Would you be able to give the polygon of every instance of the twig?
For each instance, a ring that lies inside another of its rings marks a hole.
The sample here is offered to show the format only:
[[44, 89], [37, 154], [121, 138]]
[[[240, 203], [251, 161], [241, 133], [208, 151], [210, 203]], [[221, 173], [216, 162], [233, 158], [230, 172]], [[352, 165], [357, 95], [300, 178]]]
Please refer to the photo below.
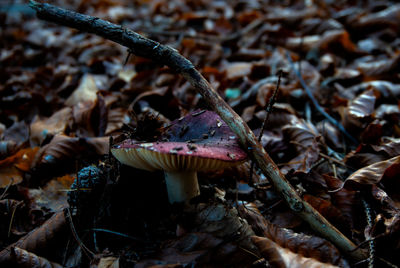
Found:
[[131, 236], [118, 232], [106, 229], [100, 228], [93, 228], [89, 230], [93, 231], [94, 233], [97, 232], [103, 232], [112, 234], [126, 238], [133, 240], [137, 242], [145, 243], [149, 243], [148, 241], [138, 238]]
[[208, 106], [220, 116], [237, 135], [243, 148], [247, 149], [248, 154], [263, 172], [265, 176], [270, 178], [278, 192], [282, 194], [291, 209], [307, 222], [316, 232], [325, 237], [346, 253], [358, 260], [366, 258], [366, 254], [360, 250], [352, 251], [356, 246], [337, 229], [331, 224], [317, 211], [306, 202], [302, 200], [258, 141], [254, 134], [248, 126], [221, 97], [212, 87], [202, 75], [196, 70], [191, 62], [179, 54], [175, 49], [146, 38], [130, 30], [95, 17], [81, 14], [63, 9], [47, 4], [41, 4], [34, 1], [30, 0], [30, 6], [37, 11], [37, 17], [56, 23], [88, 32], [93, 33], [118, 43], [129, 48], [135, 55], [151, 59], [157, 62], [167, 65], [173, 70], [179, 73], [190, 82], [193, 87], [201, 94]]
[[70, 228], [73, 236], [76, 241], [88, 258], [91, 260], [93, 259], [95, 255], [90, 249], [86, 247], [79, 237], [74, 226], [70, 210], [68, 209], [70, 208], [66, 208], [65, 207], [64, 212], [65, 217], [69, 223]]
[[309, 87], [305, 82], [301, 74], [298, 69], [297, 70], [289, 54], [289, 52], [287, 52], [287, 58], [291, 67], [299, 80], [300, 83], [306, 92], [306, 93], [312, 102], [314, 106], [325, 118], [339, 129], [352, 143], [357, 144], [358, 144], [358, 141], [349, 133], [346, 130], [341, 123], [336, 120], [332, 117], [326, 112], [323, 109], [319, 104], [313, 95]]
[[11, 177], [11, 179], [9, 183], [4, 190], [0, 197], [0, 201], [1, 200], [5, 197], [8, 190], [13, 183], [14, 181], [13, 177]]
[[[279, 89], [280, 83], [281, 82], [282, 70], [279, 70], [277, 85], [273, 93], [268, 102], [266, 109], [266, 115], [262, 124], [260, 132], [258, 138], [258, 142], [261, 142], [262, 136], [266, 126], [269, 119], [270, 114], [272, 111], [273, 106], [275, 102], [276, 96]], [[254, 166], [255, 165], [254, 161], [251, 161], [251, 164], [249, 178], [250, 186], [254, 186], [253, 180], [253, 176]]]
[[8, 237], [10, 237], [11, 231], [12, 226], [15, 215], [15, 213], [19, 205], [20, 206], [23, 202], [24, 201], [19, 201], [14, 207], [12, 212], [9, 224], [8, 233]]

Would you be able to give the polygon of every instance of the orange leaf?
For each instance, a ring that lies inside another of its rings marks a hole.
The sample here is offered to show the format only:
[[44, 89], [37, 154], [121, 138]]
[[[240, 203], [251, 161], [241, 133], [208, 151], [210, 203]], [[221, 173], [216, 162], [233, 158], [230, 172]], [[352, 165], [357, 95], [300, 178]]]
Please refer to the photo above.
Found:
[[22, 182], [22, 177], [23, 173], [29, 170], [32, 162], [36, 154], [39, 149], [39, 147], [30, 148], [22, 149], [15, 154], [7, 158], [0, 161], [0, 188], [6, 187], [8, 185], [14, 185]]

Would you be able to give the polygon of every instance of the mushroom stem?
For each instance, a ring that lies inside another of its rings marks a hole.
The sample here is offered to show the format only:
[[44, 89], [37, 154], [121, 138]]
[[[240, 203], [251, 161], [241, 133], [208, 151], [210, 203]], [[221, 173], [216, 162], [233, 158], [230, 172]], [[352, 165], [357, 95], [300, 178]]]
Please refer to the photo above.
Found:
[[167, 189], [170, 204], [177, 202], [183, 202], [192, 198], [200, 194], [197, 177], [197, 171], [179, 171], [175, 172], [171, 171], [165, 171], [165, 178]]

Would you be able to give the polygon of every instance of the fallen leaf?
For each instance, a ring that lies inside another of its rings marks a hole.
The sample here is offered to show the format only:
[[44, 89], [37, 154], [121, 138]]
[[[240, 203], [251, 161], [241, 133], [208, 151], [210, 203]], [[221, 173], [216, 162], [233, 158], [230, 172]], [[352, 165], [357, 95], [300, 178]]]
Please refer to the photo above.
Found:
[[79, 86], [65, 102], [66, 105], [70, 106], [74, 106], [78, 104], [80, 102], [90, 101], [95, 102], [97, 95], [98, 87], [97, 89], [96, 83], [93, 76], [89, 74], [86, 74], [86, 75], [82, 77]]
[[300, 233], [296, 233], [289, 229], [281, 228], [276, 225], [271, 223], [258, 212], [253, 210], [245, 209], [241, 205], [240, 212], [252, 227], [258, 236], [263, 236], [273, 241], [282, 247], [286, 248], [307, 258], [312, 258], [325, 263], [330, 263], [344, 267], [348, 267], [347, 263], [342, 259], [338, 249], [325, 239]]
[[374, 185], [380, 182], [384, 176], [388, 176], [393, 178], [393, 177], [398, 175], [400, 171], [400, 156], [396, 156], [387, 160], [379, 162], [373, 164], [360, 169], [355, 172], [348, 177], [343, 183], [342, 187], [359, 189], [365, 186], [370, 185]]
[[113, 257], [102, 257], [97, 265], [97, 268], [119, 268], [120, 266], [119, 258]]
[[3, 188], [7, 186], [12, 185], [18, 184], [22, 182], [24, 173], [30, 170], [31, 163], [33, 162], [36, 155], [40, 147], [34, 147], [32, 148], [20, 149], [17, 153], [11, 156], [0, 161], [0, 188]]
[[15, 267], [39, 267], [56, 268], [60, 268], [64, 267], [59, 264], [54, 262], [50, 262], [50, 261], [42, 257], [36, 255], [23, 249], [16, 247], [12, 247], [10, 253], [9, 259], [7, 260], [3, 260], [2, 264], [5, 265], [9, 265]]
[[66, 175], [61, 177], [55, 178], [49, 181], [45, 186], [38, 189], [29, 189], [28, 194], [31, 199], [33, 203], [40, 207], [45, 208], [53, 212], [59, 211], [68, 206], [67, 198], [67, 194], [74, 180], [74, 177], [70, 175]]
[[349, 104], [346, 110], [345, 114], [343, 118], [343, 124], [346, 129], [353, 130], [355, 129], [358, 130], [362, 129], [368, 122], [372, 121], [373, 117], [374, 108], [376, 100], [373, 90], [369, 90], [357, 96], [354, 100], [352, 100]]
[[35, 118], [30, 127], [30, 137], [31, 143], [37, 145], [41, 145], [44, 140], [49, 136], [53, 136], [57, 134], [64, 134], [68, 126], [72, 124], [72, 110], [70, 107], [66, 107], [54, 113], [50, 118], [44, 119]]
[[252, 239], [253, 243], [258, 247], [262, 255], [273, 267], [286, 268], [294, 267], [299, 268], [312, 268], [335, 267], [340, 267], [331, 264], [319, 262], [316, 259], [303, 257], [302, 255], [294, 253], [288, 249], [280, 246], [274, 242], [267, 238], [253, 236]]

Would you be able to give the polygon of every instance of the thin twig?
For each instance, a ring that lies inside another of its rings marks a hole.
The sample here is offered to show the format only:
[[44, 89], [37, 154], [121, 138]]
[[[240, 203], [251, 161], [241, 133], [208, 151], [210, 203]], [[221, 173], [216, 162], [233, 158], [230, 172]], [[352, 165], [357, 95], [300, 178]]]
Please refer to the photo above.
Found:
[[[266, 109], [266, 115], [262, 124], [260, 132], [258, 138], [258, 142], [261, 142], [262, 136], [267, 124], [270, 115], [272, 111], [273, 106], [275, 102], [276, 96], [280, 86], [281, 78], [282, 74], [282, 70], [279, 70], [278, 73], [278, 78], [277, 85], [273, 93], [268, 102]], [[255, 163], [254, 161], [251, 161], [251, 164], [249, 178], [249, 182], [250, 186], [254, 187], [253, 178], [253, 174]]]
[[82, 241], [80, 239], [76, 231], [69, 208], [65, 208], [67, 209], [64, 209], [64, 213], [69, 223], [70, 228], [73, 236], [76, 241], [88, 258], [91, 260], [93, 259], [95, 255], [90, 249], [86, 247]]
[[14, 179], [12, 176], [8, 185], [7, 185], [0, 197], [0, 201], [1, 200], [5, 197], [7, 192], [11, 185], [13, 185]]
[[93, 228], [89, 230], [93, 231], [94, 233], [97, 232], [103, 232], [112, 234], [126, 238], [139, 242], [144, 243], [151, 243], [147, 241], [142, 239], [131, 236], [118, 232], [106, 229], [100, 228]]
[[10, 237], [12, 225], [13, 221], [14, 221], [15, 213], [19, 205], [20, 205], [24, 202], [23, 201], [19, 201], [14, 207], [12, 212], [9, 224], [8, 233], [8, 237]]
[[346, 253], [358, 260], [367, 258], [365, 252], [360, 250], [352, 251], [356, 246], [335, 227], [329, 222], [317, 211], [300, 197], [284, 176], [265, 150], [249, 127], [212, 87], [207, 81], [195, 68], [192, 63], [181, 55], [174, 49], [144, 37], [130, 30], [95, 17], [81, 14], [63, 9], [47, 4], [41, 4], [34, 1], [30, 0], [30, 6], [36, 11], [39, 18], [77, 29], [83, 31], [94, 33], [105, 38], [118, 43], [131, 49], [135, 55], [147, 58], [168, 66], [173, 70], [179, 73], [191, 83], [211, 109], [221, 117], [238, 137], [239, 141], [248, 154], [262, 171], [266, 177], [269, 177], [275, 188], [285, 199], [291, 209], [305, 221], [317, 232], [321, 235], [325, 237]]

